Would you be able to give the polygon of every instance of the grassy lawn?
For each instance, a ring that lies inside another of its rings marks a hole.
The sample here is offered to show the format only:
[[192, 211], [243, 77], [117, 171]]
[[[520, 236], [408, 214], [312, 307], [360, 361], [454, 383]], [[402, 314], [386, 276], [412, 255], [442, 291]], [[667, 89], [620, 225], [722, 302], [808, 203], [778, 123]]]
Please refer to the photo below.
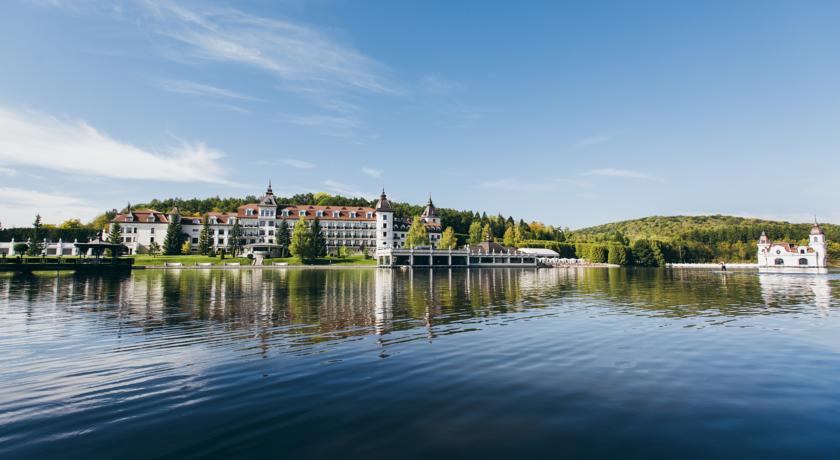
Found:
[[135, 266], [162, 266], [166, 263], [180, 263], [186, 266], [192, 266], [198, 263], [211, 263], [214, 265], [222, 265], [223, 263], [238, 262], [243, 265], [250, 265], [251, 261], [246, 258], [235, 258], [227, 257], [223, 260], [218, 257], [205, 256], [199, 255], [160, 255], [156, 256], [146, 255], [137, 255], [133, 257]]
[[[219, 257], [215, 257], [196, 255], [170, 255], [172, 256], [160, 255], [154, 257], [150, 255], [137, 255], [132, 257], [135, 259], [134, 266], [162, 266], [166, 263], [180, 263], [184, 266], [192, 266], [202, 263], [211, 263], [214, 265], [222, 265], [223, 263], [238, 262], [242, 265], [250, 265], [251, 261], [246, 258], [236, 258], [226, 257], [223, 261]], [[375, 259], [366, 259], [361, 256], [348, 256], [347, 258], [329, 257], [317, 259], [309, 265], [373, 266], [377, 264]], [[304, 265], [298, 258], [292, 257], [287, 258], [281, 258], [265, 259], [263, 265], [271, 265], [276, 262], [287, 263], [290, 265]]]
[[[342, 258], [329, 256], [324, 258], [319, 258], [308, 265], [330, 265], [353, 266], [372, 266], [376, 265], [376, 259], [366, 259], [362, 256], [355, 255]], [[266, 265], [270, 265], [276, 262], [279, 263], [287, 263], [290, 265], [304, 265], [301, 260], [295, 257], [289, 257], [287, 258], [279, 258], [265, 259], [264, 264]]]

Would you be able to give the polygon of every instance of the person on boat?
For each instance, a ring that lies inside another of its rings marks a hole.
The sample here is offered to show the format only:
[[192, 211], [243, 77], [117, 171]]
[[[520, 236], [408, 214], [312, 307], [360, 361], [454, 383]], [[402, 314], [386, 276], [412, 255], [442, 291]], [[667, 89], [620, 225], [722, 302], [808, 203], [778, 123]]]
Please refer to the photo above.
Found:
[[727, 269], [724, 261], [720, 261], [721, 269], [723, 271], [727, 271]]

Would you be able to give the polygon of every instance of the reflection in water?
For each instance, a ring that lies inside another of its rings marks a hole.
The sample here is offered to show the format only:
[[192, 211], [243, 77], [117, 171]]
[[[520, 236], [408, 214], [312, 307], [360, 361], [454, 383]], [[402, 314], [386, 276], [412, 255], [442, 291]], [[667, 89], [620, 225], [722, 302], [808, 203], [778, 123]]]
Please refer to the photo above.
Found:
[[835, 340], [838, 274], [790, 275], [732, 271], [562, 268], [558, 269], [356, 270], [147, 270], [116, 277], [79, 275], [0, 275], [0, 458], [31, 458], [56, 456], [137, 458], [224, 456], [278, 457], [277, 444], [287, 458], [377, 457], [388, 451], [402, 457], [426, 458], [457, 454], [466, 458], [553, 456], [560, 441], [571, 457], [696, 457], [813, 457], [840, 446], [833, 435], [840, 429], [840, 380], [840, 344]]

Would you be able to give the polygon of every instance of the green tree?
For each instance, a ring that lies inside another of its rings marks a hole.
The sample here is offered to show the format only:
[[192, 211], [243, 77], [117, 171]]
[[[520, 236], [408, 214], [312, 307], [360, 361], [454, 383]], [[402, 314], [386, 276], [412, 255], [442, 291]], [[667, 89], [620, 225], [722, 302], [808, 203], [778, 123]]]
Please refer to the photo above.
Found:
[[482, 242], [482, 226], [480, 220], [475, 220], [470, 224], [469, 231], [469, 244], [478, 244]]
[[295, 224], [291, 238], [290, 250], [291, 254], [300, 259], [305, 263], [311, 261], [315, 256], [312, 250], [312, 236], [310, 228], [306, 221], [305, 217], [301, 217]]
[[60, 224], [59, 228], [65, 230], [76, 230], [84, 228], [84, 226], [79, 219], [69, 219]]
[[620, 265], [627, 265], [629, 260], [627, 248], [625, 246], [617, 244], [611, 244], [608, 248], [608, 258], [607, 262], [611, 264]]
[[199, 235], [198, 244], [198, 250], [199, 254], [204, 255], [209, 255], [212, 249], [212, 237], [209, 222], [209, 216], [205, 214], [204, 219], [201, 230]]
[[513, 226], [508, 226], [505, 231], [503, 237], [503, 245], [508, 247], [512, 247], [516, 246], [517, 241], [516, 240], [515, 231]]
[[161, 249], [160, 245], [156, 242], [155, 243], [154, 241], [149, 244], [148, 249], [149, 254], [150, 254], [154, 257], [155, 257], [160, 254], [161, 250]]
[[281, 220], [277, 227], [276, 236], [276, 240], [277, 244], [281, 246], [281, 255], [284, 257], [288, 257], [289, 253], [289, 247], [291, 243], [291, 238], [288, 224], [286, 220]]
[[[122, 244], [121, 237], [121, 232], [122, 230], [120, 224], [117, 222], [112, 222], [110, 225], [108, 237], [107, 241], [112, 244], [118, 245]], [[117, 257], [119, 254], [119, 250], [114, 251], [110, 250], [108, 252], [111, 257]]]
[[589, 252], [588, 260], [592, 263], [603, 263], [607, 262], [607, 257], [608, 249], [606, 246], [599, 244], [595, 244], [590, 247]]
[[485, 224], [482, 231], [482, 236], [481, 234], [482, 241], [492, 241], [492, 235], [493, 237], [492, 228], [488, 222], [487, 224]]
[[413, 221], [407, 233], [405, 243], [406, 247], [411, 248], [422, 246], [426, 246], [430, 245], [428, 232], [425, 225], [417, 215]]
[[228, 248], [233, 257], [237, 257], [242, 248], [242, 234], [240, 225], [238, 219], [236, 219], [233, 224], [228, 237]]
[[191, 253], [191, 244], [189, 240], [190, 239], [186, 239], [180, 249], [180, 253], [184, 255], [190, 255]]
[[28, 255], [33, 256], [41, 255], [43, 248], [43, 228], [42, 220], [40, 214], [37, 214], [34, 222], [31, 234], [31, 243], [28, 247]]
[[166, 255], [177, 255], [181, 253], [183, 240], [182, 228], [180, 218], [179, 216], [175, 216], [168, 226], [163, 245], [163, 250]]
[[447, 249], [456, 249], [457, 245], [457, 240], [455, 236], [454, 229], [451, 227], [447, 227], [443, 232], [440, 239], [438, 241], [437, 248], [446, 250]]
[[108, 238], [107, 241], [112, 244], [121, 244], [121, 225], [117, 222], [112, 222], [110, 225]]
[[318, 218], [315, 218], [310, 228], [312, 249], [311, 250], [314, 257], [323, 257], [327, 255], [327, 246], [325, 237]]

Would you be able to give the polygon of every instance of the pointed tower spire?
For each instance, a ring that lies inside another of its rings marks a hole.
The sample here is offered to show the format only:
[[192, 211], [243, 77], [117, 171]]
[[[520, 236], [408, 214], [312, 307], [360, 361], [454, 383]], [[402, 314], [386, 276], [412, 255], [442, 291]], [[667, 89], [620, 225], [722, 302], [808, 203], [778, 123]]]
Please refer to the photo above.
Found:
[[273, 195], [271, 179], [269, 179], [268, 184], [268, 186], [266, 191], [266, 195]]

